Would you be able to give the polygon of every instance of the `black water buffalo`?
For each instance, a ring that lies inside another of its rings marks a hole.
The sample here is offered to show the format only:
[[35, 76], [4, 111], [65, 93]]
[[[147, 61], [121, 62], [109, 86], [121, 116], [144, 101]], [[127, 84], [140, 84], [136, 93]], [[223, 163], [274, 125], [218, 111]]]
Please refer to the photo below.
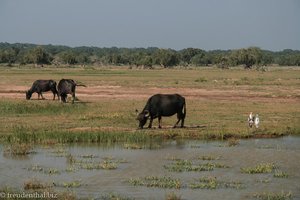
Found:
[[181, 119], [181, 128], [185, 127], [184, 126], [184, 122], [186, 114], [186, 107], [185, 98], [178, 94], [156, 94], [151, 97], [148, 100], [142, 112], [138, 114], [137, 119], [139, 122], [139, 128], [143, 128], [147, 121], [149, 117], [150, 118], [150, 122], [148, 128], [151, 128], [152, 126], [153, 119], [158, 118], [159, 126], [160, 129], [161, 127], [161, 120], [162, 116], [171, 116], [177, 113], [177, 115], [178, 121], [175, 123], [174, 128], [177, 126]]
[[75, 97], [75, 92], [76, 86], [82, 86], [86, 87], [86, 86], [81, 84], [77, 84], [74, 80], [70, 79], [61, 79], [58, 84], [57, 90], [58, 88], [58, 94], [61, 98], [62, 102], [66, 103], [67, 94], [71, 94], [72, 96], [72, 103], [74, 103]]
[[42, 92], [46, 92], [51, 90], [53, 94], [53, 100], [55, 100], [55, 96], [56, 94], [58, 98], [58, 93], [56, 87], [56, 82], [52, 80], [36, 80], [32, 85], [32, 87], [27, 91], [26, 92], [26, 99], [29, 100], [34, 92], [38, 93], [38, 98], [39, 100], [41, 95], [42, 99], [44, 99]]

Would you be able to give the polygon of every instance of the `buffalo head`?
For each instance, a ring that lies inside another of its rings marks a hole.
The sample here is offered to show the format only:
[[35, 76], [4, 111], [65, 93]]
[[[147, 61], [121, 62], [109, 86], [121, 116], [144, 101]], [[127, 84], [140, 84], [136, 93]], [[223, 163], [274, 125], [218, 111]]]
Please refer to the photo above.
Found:
[[32, 94], [29, 90], [27, 91], [26, 92], [26, 99], [29, 100], [30, 100], [30, 99], [32, 95]]
[[[140, 113], [138, 115], [136, 119], [137, 120], [139, 121], [139, 127], [141, 130], [146, 123], [150, 115], [149, 111], [147, 110], [145, 110]], [[138, 112], [137, 109], [136, 112]]]

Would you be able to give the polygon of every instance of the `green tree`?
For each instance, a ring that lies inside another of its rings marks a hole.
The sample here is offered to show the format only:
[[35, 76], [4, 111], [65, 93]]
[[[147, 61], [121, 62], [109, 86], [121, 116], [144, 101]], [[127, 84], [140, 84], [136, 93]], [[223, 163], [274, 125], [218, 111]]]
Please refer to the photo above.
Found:
[[73, 65], [71, 64], [76, 64], [77, 62], [76, 58], [76, 54], [73, 52], [69, 50], [67, 51], [62, 52], [59, 56], [61, 59], [63, 63]]
[[173, 50], [169, 49], [158, 49], [154, 54], [155, 65], [156, 64], [163, 66], [164, 68], [177, 65], [179, 62], [179, 60], [177, 52]]
[[233, 51], [232, 52], [229, 58], [231, 66], [232, 65], [244, 65], [246, 69], [250, 69], [254, 64], [260, 64], [262, 61], [263, 56], [262, 52], [259, 48], [255, 47], [249, 47], [251, 48], [244, 49], [240, 49]]
[[211, 63], [211, 59], [210, 61], [209, 55], [207, 55], [205, 51], [201, 51], [201, 52], [197, 54], [193, 57], [192, 56], [191, 63], [197, 66], [206, 65], [207, 65]]
[[29, 52], [29, 57], [33, 63], [38, 64], [49, 64], [51, 62], [52, 58], [46, 51], [43, 47], [39, 46], [36, 47]]
[[153, 60], [151, 56], [143, 56], [139, 61], [138, 63], [140, 63], [138, 64], [148, 68], [152, 68], [153, 62]]
[[190, 64], [193, 62], [191, 61], [193, 57], [200, 54], [200, 55], [204, 54], [204, 51], [200, 49], [192, 48], [186, 48], [188, 49], [184, 49], [179, 52], [180, 53], [180, 57], [181, 61], [185, 63]]
[[11, 64], [16, 62], [15, 61], [17, 60], [17, 54], [19, 53], [19, 49], [13, 48], [7, 48], [9, 49], [0, 50], [0, 63], [7, 63]]

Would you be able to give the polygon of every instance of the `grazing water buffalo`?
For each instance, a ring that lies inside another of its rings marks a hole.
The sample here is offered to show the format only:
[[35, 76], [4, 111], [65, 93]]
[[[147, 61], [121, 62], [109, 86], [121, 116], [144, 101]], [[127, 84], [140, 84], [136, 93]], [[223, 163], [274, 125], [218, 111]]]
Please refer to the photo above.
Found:
[[70, 79], [61, 79], [58, 84], [58, 94], [61, 98], [62, 102], [66, 103], [67, 94], [71, 94], [72, 96], [72, 103], [74, 103], [75, 97], [75, 92], [76, 86], [82, 86], [86, 87], [87, 86], [80, 84], [82, 85], [77, 84], [74, 80]]
[[137, 119], [139, 122], [139, 128], [143, 128], [147, 121], [149, 117], [150, 118], [150, 122], [148, 128], [151, 128], [152, 126], [153, 119], [158, 118], [159, 126], [160, 129], [161, 127], [161, 120], [162, 116], [171, 116], [177, 113], [177, 115], [178, 121], [175, 123], [174, 128], [177, 126], [181, 119], [181, 128], [185, 127], [184, 126], [184, 122], [186, 114], [186, 109], [185, 98], [178, 94], [156, 94], [151, 97], [148, 100], [142, 112], [138, 114]]
[[53, 100], [55, 100], [55, 96], [56, 94], [58, 98], [58, 93], [56, 87], [56, 82], [52, 80], [36, 80], [32, 85], [32, 86], [26, 93], [26, 99], [29, 100], [34, 92], [38, 93], [38, 98], [39, 100], [41, 95], [42, 99], [44, 99], [42, 92], [46, 92], [51, 90], [53, 94]]

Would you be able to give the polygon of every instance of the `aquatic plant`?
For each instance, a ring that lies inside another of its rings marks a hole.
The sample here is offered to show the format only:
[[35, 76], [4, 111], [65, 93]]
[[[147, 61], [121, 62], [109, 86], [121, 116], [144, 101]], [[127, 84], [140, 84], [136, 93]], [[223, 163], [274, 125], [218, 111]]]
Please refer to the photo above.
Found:
[[14, 156], [22, 155], [26, 155], [32, 153], [33, 153], [33, 145], [29, 143], [30, 144], [24, 143], [13, 143], [11, 144], [7, 147], [4, 149], [4, 154]]
[[197, 182], [189, 184], [190, 188], [195, 189], [199, 189], [197, 188], [204, 189], [216, 189], [218, 185], [217, 178], [215, 177], [202, 177], [204, 178], [200, 178]]
[[72, 164], [76, 162], [76, 160], [74, 156], [70, 154], [69, 153], [66, 157], [67, 161], [67, 163]]
[[131, 185], [136, 186], [156, 187], [161, 188], [174, 188], [178, 189], [182, 187], [182, 184], [180, 180], [178, 179], [174, 179], [170, 177], [162, 176], [164, 177], [151, 176], [147, 176], [143, 178], [130, 178], [128, 181]]
[[91, 170], [96, 169], [113, 170], [118, 168], [117, 163], [112, 161], [105, 160], [99, 163], [79, 163], [80, 168], [85, 169]]
[[237, 181], [220, 181], [215, 177], [204, 177], [197, 179], [197, 180], [189, 185], [190, 188], [193, 189], [212, 189], [225, 188], [240, 189], [244, 188], [243, 184], [241, 182]]
[[209, 171], [213, 170], [213, 168], [212, 166], [204, 165], [196, 165], [191, 162], [193, 161], [187, 160], [176, 160], [176, 161], [168, 165], [164, 165], [164, 168], [168, 170], [169, 171], [177, 172], [190, 171]]
[[269, 173], [273, 172], [273, 171], [276, 167], [274, 163], [261, 163], [253, 167], [247, 167], [241, 168], [241, 172], [244, 173], [252, 174], [261, 173]]
[[82, 184], [80, 180], [74, 180], [76, 181], [68, 182], [63, 182], [57, 183], [53, 183], [53, 186], [58, 187], [73, 188], [77, 188], [81, 186], [82, 186]]
[[27, 190], [36, 190], [43, 189], [51, 187], [51, 186], [41, 182], [42, 181], [40, 181], [36, 179], [29, 179], [31, 180], [27, 180], [24, 184], [24, 189]]
[[169, 193], [166, 195], [165, 200], [182, 200], [182, 199], [181, 195], [178, 195], [174, 192], [170, 192], [172, 193]]
[[277, 178], [287, 178], [290, 176], [288, 174], [280, 170], [275, 170], [274, 175], [273, 176]]
[[167, 165], [163, 165], [165, 166], [163, 167], [169, 171], [175, 172], [194, 171], [211, 171], [215, 169], [213, 168], [227, 168], [229, 167], [225, 165], [220, 163], [215, 163], [211, 162], [205, 163], [192, 163], [194, 162], [190, 160], [176, 159], [177, 160], [173, 160], [173, 162]]
[[125, 196], [121, 196], [120, 194], [110, 193], [108, 194], [106, 194], [99, 197], [100, 200], [133, 200], [134, 198], [127, 197]]
[[230, 147], [237, 146], [239, 144], [239, 140], [238, 139], [233, 137], [234, 138], [229, 138], [228, 141], [228, 146]]
[[67, 149], [66, 149], [62, 147], [59, 147], [50, 152], [53, 154], [59, 154], [66, 155], [68, 153]]
[[292, 200], [293, 198], [293, 196], [291, 192], [286, 192], [282, 191], [279, 193], [270, 192], [266, 192], [259, 194], [254, 194], [253, 196], [258, 199], [263, 200]]
[[95, 158], [99, 157], [93, 154], [84, 154], [86, 155], [81, 155], [78, 157], [87, 158], [92, 158], [90, 159]]
[[68, 167], [68, 169], [67, 167], [65, 171], [68, 172], [75, 172], [76, 170], [76, 168], [72, 167]]
[[209, 161], [214, 160], [218, 160], [222, 157], [219, 156], [205, 155], [201, 156], [199, 156], [198, 159], [201, 160], [208, 160]]
[[141, 144], [133, 143], [125, 143], [124, 146], [125, 149], [143, 149], [144, 148]]
[[59, 174], [61, 173], [58, 169], [54, 168], [43, 167], [38, 165], [34, 165], [26, 169], [29, 171], [40, 172], [50, 175]]
[[256, 182], [263, 183], [269, 183], [271, 180], [269, 178], [266, 178], [262, 179], [256, 180]]
[[101, 169], [112, 170], [113, 169], [117, 169], [117, 164], [111, 161], [105, 160], [104, 161], [100, 163], [100, 165]]

